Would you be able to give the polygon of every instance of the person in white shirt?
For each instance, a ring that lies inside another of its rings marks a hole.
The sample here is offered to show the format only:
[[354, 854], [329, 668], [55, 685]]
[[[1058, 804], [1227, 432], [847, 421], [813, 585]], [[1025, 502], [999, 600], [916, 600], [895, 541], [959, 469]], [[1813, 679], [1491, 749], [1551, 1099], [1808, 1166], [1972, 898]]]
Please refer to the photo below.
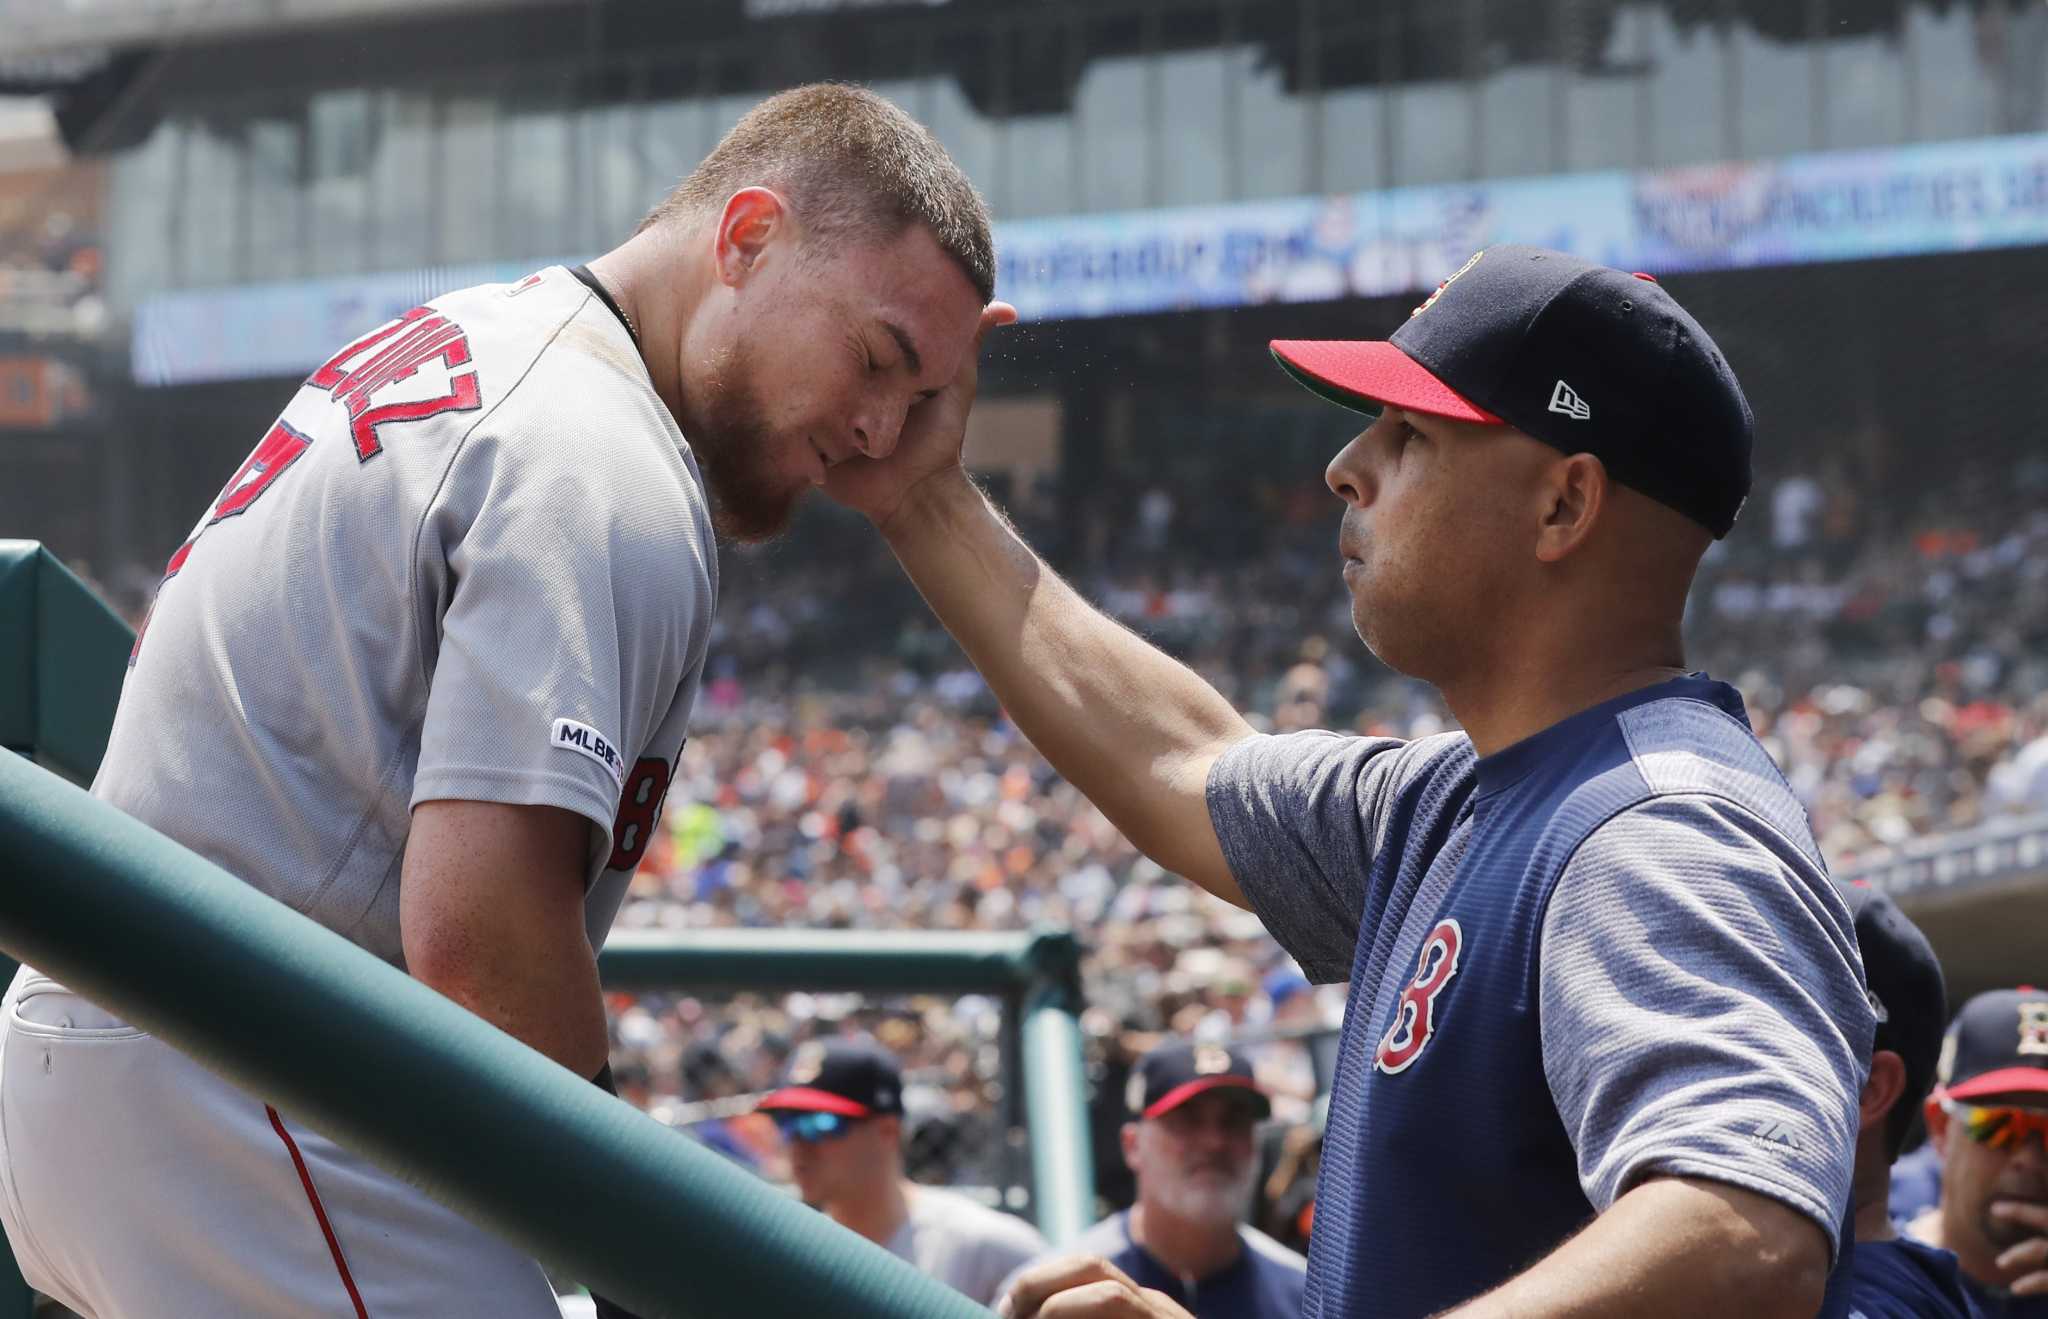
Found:
[[765, 1097], [758, 1107], [773, 1119], [788, 1146], [793, 1177], [804, 1202], [981, 1304], [991, 1305], [1005, 1276], [1046, 1249], [1046, 1241], [1027, 1223], [957, 1192], [912, 1183], [904, 1174], [902, 1077], [896, 1058], [869, 1041], [808, 1042], [793, 1054], [784, 1086]]

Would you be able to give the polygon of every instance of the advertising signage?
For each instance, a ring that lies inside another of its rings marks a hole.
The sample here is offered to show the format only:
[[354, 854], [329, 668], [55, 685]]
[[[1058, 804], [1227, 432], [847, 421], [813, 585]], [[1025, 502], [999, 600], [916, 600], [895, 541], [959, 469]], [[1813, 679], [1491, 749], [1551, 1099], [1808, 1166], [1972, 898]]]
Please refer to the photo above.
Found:
[[[1512, 241], [1560, 249], [1605, 264], [1662, 274], [2048, 244], [2048, 133], [1870, 151], [1829, 153], [1661, 171], [1614, 171], [1413, 187], [1328, 196], [999, 223], [999, 296], [1014, 303], [1027, 321], [1404, 294], [1437, 284], [1480, 246]], [[332, 346], [444, 290], [519, 276], [543, 261], [167, 293], [139, 306], [132, 331], [135, 378], [153, 384], [297, 374], [315, 367]]]

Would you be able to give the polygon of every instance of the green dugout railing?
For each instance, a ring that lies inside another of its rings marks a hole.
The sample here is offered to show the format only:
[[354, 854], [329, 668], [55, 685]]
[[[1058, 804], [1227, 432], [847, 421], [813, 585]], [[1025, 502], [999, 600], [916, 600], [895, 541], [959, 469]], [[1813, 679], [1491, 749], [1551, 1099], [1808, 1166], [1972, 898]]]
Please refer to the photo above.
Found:
[[[650, 1316], [846, 1316], [850, 1319], [961, 1319], [986, 1312], [942, 1285], [553, 1063], [397, 970], [58, 777], [89, 780], [104, 745], [129, 643], [127, 629], [38, 546], [0, 541], [0, 742], [22, 755], [0, 755], [0, 945], [557, 1267]], [[1073, 943], [1068, 936], [914, 936], [768, 932], [655, 941], [624, 939], [603, 958], [608, 985], [637, 986], [977, 989], [1009, 1000], [1031, 1125], [1036, 1216], [1056, 1239], [1080, 1230], [1092, 1191], [1083, 1116]], [[0, 1290], [0, 1316], [28, 1315], [29, 1290], [12, 1276]]]
[[36, 541], [0, 539], [0, 746], [25, 755], [79, 783], [90, 782], [105, 749], [133, 635], [125, 623]]

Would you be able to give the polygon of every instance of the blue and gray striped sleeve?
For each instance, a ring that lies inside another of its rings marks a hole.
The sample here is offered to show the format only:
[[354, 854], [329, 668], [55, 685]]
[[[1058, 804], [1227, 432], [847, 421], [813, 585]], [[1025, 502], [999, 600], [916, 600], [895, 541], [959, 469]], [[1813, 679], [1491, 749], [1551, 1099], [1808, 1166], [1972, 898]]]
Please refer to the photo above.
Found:
[[1578, 848], [1555, 887], [1542, 931], [1540, 1000], [1543, 1061], [1553, 1097], [1577, 1153], [1582, 1187], [1602, 1213], [1637, 1182], [1652, 1176], [1698, 1177], [1733, 1184], [1782, 1202], [1814, 1219], [1835, 1247], [1850, 1189], [1860, 1094], [1874, 1028], [1848, 914], [1828, 877], [1805, 851], [1757, 815], [1725, 797], [1691, 793], [1655, 796], [1604, 823]]

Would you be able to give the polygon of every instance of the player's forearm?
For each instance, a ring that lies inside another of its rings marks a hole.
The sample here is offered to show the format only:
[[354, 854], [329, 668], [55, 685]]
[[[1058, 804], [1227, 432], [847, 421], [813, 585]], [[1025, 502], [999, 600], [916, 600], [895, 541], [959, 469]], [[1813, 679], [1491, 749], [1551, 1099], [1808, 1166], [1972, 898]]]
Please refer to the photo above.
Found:
[[1659, 1177], [1635, 1187], [1584, 1230], [1527, 1271], [1491, 1293], [1450, 1312], [1446, 1319], [1543, 1319], [1548, 1316], [1664, 1316], [1715, 1319], [1732, 1314], [1775, 1319], [1810, 1319], [1821, 1305], [1828, 1269], [1827, 1241], [1811, 1219], [1771, 1199], [1712, 1181]]
[[414, 977], [581, 1076], [593, 1076], [608, 1058], [608, 1039], [594, 953], [585, 930], [581, 873], [589, 825], [579, 816], [559, 808], [443, 799], [417, 806], [401, 871], [400, 926], [406, 968]]
[[1092, 607], [1040, 560], [965, 476], [957, 471], [927, 479], [882, 530], [893, 550], [935, 613], [959, 642], [1032, 744], [1142, 850], [1166, 867], [1238, 901], [1203, 807], [1206, 769], [1221, 748], [1253, 731], [1225, 699], [1192, 671]]
[[608, 1037], [595, 957], [579, 923], [571, 938], [550, 939], [537, 932], [524, 932], [527, 937], [507, 940], [499, 930], [489, 956], [440, 957], [430, 949], [407, 950], [414, 975], [452, 1000], [579, 1075], [593, 1077], [609, 1058]]

